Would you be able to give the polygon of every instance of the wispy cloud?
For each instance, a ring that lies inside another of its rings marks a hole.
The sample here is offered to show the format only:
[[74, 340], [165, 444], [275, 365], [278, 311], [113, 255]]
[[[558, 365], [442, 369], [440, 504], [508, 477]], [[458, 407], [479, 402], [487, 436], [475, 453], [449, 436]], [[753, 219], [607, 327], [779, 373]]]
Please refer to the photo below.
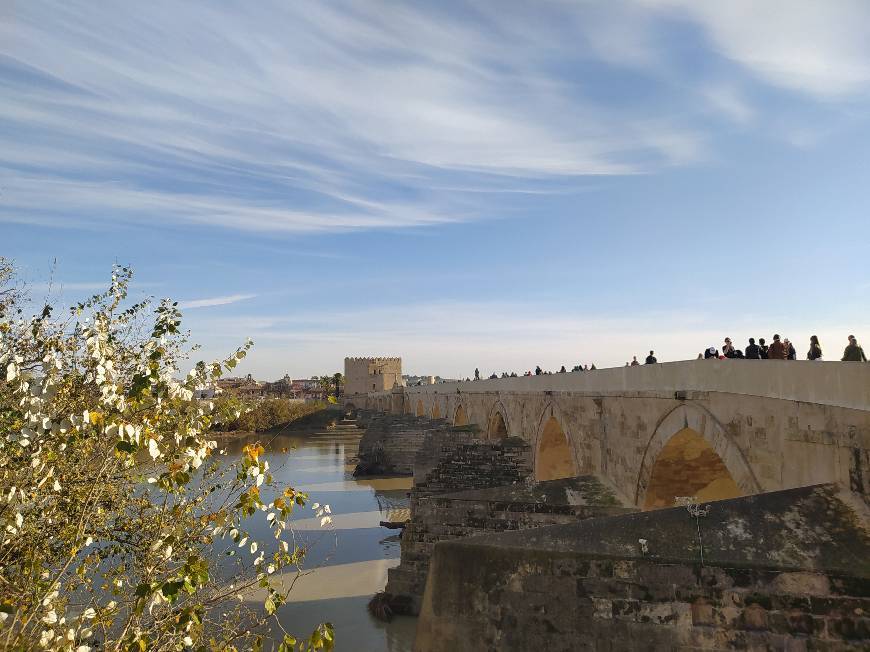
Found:
[[[72, 0], [61, 6], [30, 1], [0, 14], [0, 221], [81, 228], [164, 222], [255, 231], [320, 232], [418, 227], [473, 220], [509, 204], [512, 185], [528, 193], [555, 193], [576, 187], [578, 177], [651, 173], [708, 159], [713, 146], [706, 109], [711, 107], [739, 123], [748, 124], [757, 112], [731, 79], [679, 75], [668, 31], [676, 22], [707, 34], [711, 48], [763, 83], [826, 99], [866, 94], [870, 85], [870, 7], [863, 0], [811, 3], [730, 1], [642, 0], [632, 3], [489, 3], [289, 2], [274, 0], [231, 6], [202, 2], [99, 5]], [[602, 92], [613, 69], [625, 73], [631, 101], [612, 101]]]
[[[267, 2], [231, 8], [202, 3], [150, 3], [143, 8], [69, 2], [62, 8], [26, 2], [0, 19], [0, 116], [0, 176], [4, 190], [0, 220], [48, 225], [83, 226], [161, 220], [255, 230], [307, 232], [423, 226], [479, 218], [482, 201], [472, 193], [440, 190], [459, 180], [473, 186], [481, 174], [533, 180], [640, 173], [697, 159], [704, 139], [690, 126], [674, 121], [668, 113], [614, 111], [588, 95], [579, 81], [559, 72], [559, 68], [592, 60], [633, 67], [651, 61], [642, 14], [625, 11], [622, 22], [553, 3], [539, 21], [531, 10], [515, 4], [507, 10], [458, 5], [450, 12], [435, 7], [372, 3]], [[603, 39], [603, 30], [626, 39]]]
[[726, 2], [699, 2], [695, 0], [642, 0], [644, 5], [674, 10], [674, 14], [697, 21], [709, 34], [721, 54], [741, 64], [763, 81], [826, 99], [858, 94], [866, 96], [870, 90], [870, 40], [866, 37], [870, 26], [870, 5], [863, 0], [833, 0], [821, 2], [793, 2], [789, 0], [768, 0], [760, 4], [753, 0], [730, 0]]
[[732, 85], [714, 84], [703, 89], [702, 94], [711, 107], [733, 121], [743, 125], [747, 124], [753, 120], [756, 113], [737, 88]]
[[257, 294], [236, 294], [230, 295], [179, 302], [179, 308], [184, 309], [192, 309], [225, 305], [231, 304], [250, 299], [255, 298]]
[[[44, 282], [28, 283], [25, 288], [35, 292], [51, 292], [78, 291], [96, 292], [108, 290], [110, 285], [109, 281], [83, 282], [68, 282], [58, 281], [56, 282]], [[141, 282], [137, 280], [134, 285], [136, 290], [155, 287], [161, 284], [150, 282]]]

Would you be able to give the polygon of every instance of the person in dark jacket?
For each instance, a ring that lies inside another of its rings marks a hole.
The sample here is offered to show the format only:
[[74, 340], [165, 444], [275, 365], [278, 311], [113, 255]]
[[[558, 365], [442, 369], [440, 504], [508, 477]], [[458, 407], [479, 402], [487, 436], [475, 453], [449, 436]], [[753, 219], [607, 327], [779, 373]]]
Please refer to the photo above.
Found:
[[543, 372], [541, 367], [538, 364], [535, 369], [535, 375], [542, 375]]
[[788, 338], [783, 339], [783, 344], [786, 350], [786, 359], [791, 360], [796, 360], [796, 351], [793, 345]]
[[845, 349], [842, 361], [849, 361], [866, 362], [867, 359], [861, 346], [859, 346], [854, 335], [849, 335], [848, 339], [849, 343]]
[[787, 355], [787, 350], [783, 343], [780, 340], [780, 336], [776, 333], [773, 337], [773, 341], [768, 350], [768, 359], [772, 359], [785, 360]]
[[821, 360], [822, 356], [822, 351], [817, 335], [812, 335], [810, 339], [810, 348], [807, 354], [807, 359], [812, 361], [817, 360]]
[[768, 359], [768, 354], [769, 348], [766, 344], [764, 338], [759, 338], [759, 347], [761, 359]]
[[657, 363], [657, 359], [654, 355], [654, 351], [651, 350], [646, 358], [645, 363], [646, 364], [655, 364]]
[[719, 355], [717, 349], [714, 347], [710, 347], [709, 349], [705, 350], [704, 355], [704, 359], [718, 359]]
[[761, 349], [755, 342], [755, 338], [749, 338], [749, 344], [745, 350], [745, 359], [761, 359]]

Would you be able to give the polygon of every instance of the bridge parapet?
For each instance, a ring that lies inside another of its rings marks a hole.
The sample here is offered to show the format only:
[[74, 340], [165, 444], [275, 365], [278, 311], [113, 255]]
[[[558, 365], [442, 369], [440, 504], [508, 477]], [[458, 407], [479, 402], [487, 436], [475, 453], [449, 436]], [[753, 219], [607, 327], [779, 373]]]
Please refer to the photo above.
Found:
[[438, 394], [499, 392], [504, 393], [552, 392], [607, 393], [644, 392], [673, 393], [681, 391], [719, 392], [773, 398], [870, 411], [870, 364], [847, 362], [822, 362], [767, 360], [697, 360], [596, 370], [588, 372], [575, 372], [474, 381], [469, 381], [405, 388], [406, 396]]

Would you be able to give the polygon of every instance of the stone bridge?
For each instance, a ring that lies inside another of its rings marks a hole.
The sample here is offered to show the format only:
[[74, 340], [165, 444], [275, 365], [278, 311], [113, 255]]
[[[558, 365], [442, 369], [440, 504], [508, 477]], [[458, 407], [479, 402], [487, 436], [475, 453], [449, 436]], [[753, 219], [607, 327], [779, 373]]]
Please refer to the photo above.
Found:
[[862, 494], [870, 491], [870, 364], [830, 362], [723, 360], [702, 360], [536, 376], [438, 384], [346, 397], [346, 406], [443, 419], [455, 425], [477, 425], [489, 440], [520, 436], [531, 445], [536, 480], [547, 480], [592, 474], [607, 484], [626, 505], [649, 509], [672, 506], [676, 496], [694, 496], [705, 502], [835, 481]]

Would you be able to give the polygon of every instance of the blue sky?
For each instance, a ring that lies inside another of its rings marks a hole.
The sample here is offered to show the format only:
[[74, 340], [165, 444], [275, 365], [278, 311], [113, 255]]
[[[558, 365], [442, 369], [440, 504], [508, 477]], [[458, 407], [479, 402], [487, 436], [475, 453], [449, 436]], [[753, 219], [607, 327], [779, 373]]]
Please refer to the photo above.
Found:
[[810, 333], [819, 334], [828, 359], [838, 358], [848, 332], [870, 339], [868, 220], [870, 201], [870, 4], [866, 2], [639, 0], [635, 2], [256, 2], [49, 3], [0, 1], [0, 253], [14, 258], [37, 298], [44, 296], [53, 270], [52, 298], [67, 303], [103, 285], [114, 261], [135, 267], [138, 294], [176, 297], [205, 358], [228, 352], [250, 335], [256, 348], [241, 370], [265, 378], [340, 370], [344, 355], [402, 355], [406, 371], [454, 376], [584, 363], [617, 366], [654, 348], [661, 359], [686, 359], [730, 334], [737, 342], [781, 332], [804, 352]]

